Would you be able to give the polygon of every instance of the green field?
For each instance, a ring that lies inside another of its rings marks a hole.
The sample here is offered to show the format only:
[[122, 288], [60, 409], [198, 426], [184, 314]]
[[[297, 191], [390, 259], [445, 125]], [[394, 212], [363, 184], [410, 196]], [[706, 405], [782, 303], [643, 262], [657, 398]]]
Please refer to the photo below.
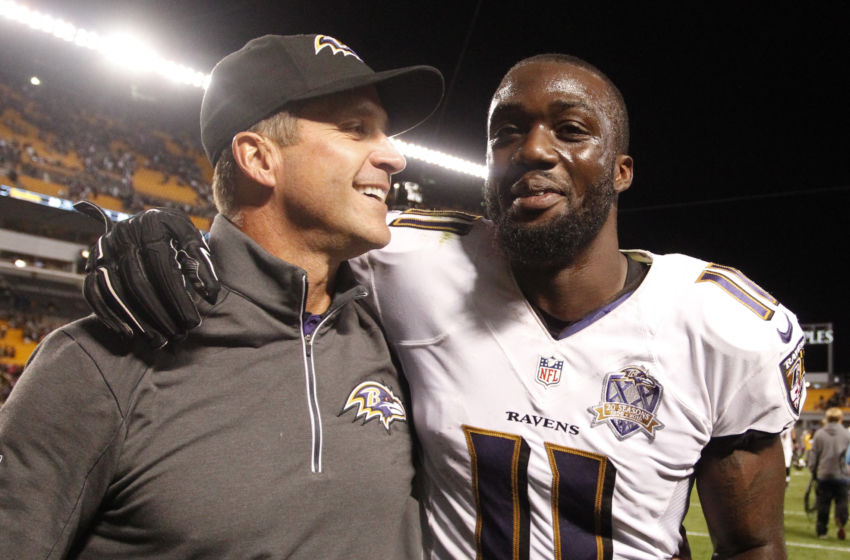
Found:
[[[831, 518], [828, 534], [829, 538], [822, 540], [815, 537], [815, 514], [805, 514], [803, 497], [810, 478], [809, 470], [792, 470], [790, 483], [785, 495], [785, 529], [788, 557], [792, 560], [850, 560], [850, 540], [843, 541], [836, 539], [834, 522]], [[690, 509], [685, 521], [694, 560], [706, 560], [711, 558], [712, 547], [696, 491], [692, 492]], [[811, 502], [814, 504], [814, 495]]]

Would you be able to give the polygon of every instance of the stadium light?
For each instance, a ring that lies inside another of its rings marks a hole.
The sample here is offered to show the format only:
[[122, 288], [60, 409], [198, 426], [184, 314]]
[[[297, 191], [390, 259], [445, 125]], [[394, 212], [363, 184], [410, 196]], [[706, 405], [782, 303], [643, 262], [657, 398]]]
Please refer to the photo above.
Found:
[[137, 71], [151, 71], [171, 81], [202, 88], [208, 80], [207, 74], [165, 59], [144, 41], [128, 32], [117, 32], [105, 37], [96, 32], [77, 27], [71, 23], [8, 0], [0, 0], [0, 15], [37, 31], [43, 32], [80, 47], [96, 51], [122, 68]]
[[104, 57], [117, 63], [120, 67], [136, 71], [155, 71], [159, 60], [158, 56], [154, 51], [145, 41], [126, 31], [116, 31], [105, 38], [101, 45], [100, 50]]
[[469, 175], [480, 178], [487, 178], [486, 166], [466, 160], [435, 150], [406, 142], [397, 138], [393, 138], [392, 141], [403, 155], [415, 159], [453, 171]]
[[[105, 37], [96, 32], [80, 28], [69, 22], [29, 8], [21, 4], [7, 0], [0, 0], [0, 17], [28, 26], [32, 29], [46, 33], [77, 46], [95, 51], [125, 69], [152, 72], [170, 81], [204, 89], [208, 86], [210, 78], [209, 74], [191, 68], [161, 56], [142, 40], [126, 32], [118, 33]], [[486, 168], [481, 164], [466, 160], [435, 150], [393, 138], [397, 147], [406, 157], [479, 178], [486, 178]]]

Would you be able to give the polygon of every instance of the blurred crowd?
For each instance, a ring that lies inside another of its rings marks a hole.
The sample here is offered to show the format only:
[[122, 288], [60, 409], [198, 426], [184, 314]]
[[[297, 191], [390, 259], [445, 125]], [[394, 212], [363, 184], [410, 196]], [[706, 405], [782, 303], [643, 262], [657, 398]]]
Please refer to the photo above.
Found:
[[846, 383], [844, 383], [837, 387], [836, 387], [834, 392], [827, 398], [825, 398], [821, 395], [815, 404], [815, 408], [819, 410], [825, 410], [833, 407], [846, 408], [850, 407], [850, 386]]
[[16, 382], [23, 370], [23, 366], [21, 365], [0, 363], [0, 406], [7, 399]]
[[[203, 157], [199, 144], [178, 130], [169, 130], [167, 121], [155, 120], [130, 104], [111, 106], [106, 98], [94, 100], [67, 90], [58, 91], [49, 87], [24, 84], [0, 70], [0, 181], [11, 186], [22, 186], [22, 178], [29, 177], [59, 186], [59, 196], [72, 200], [91, 198], [95, 195], [107, 195], [119, 200], [125, 212], [133, 214], [150, 206], [169, 207], [200, 217], [211, 217], [215, 214], [210, 185], [199, 164]], [[28, 297], [16, 292], [14, 283], [0, 282], [0, 403], [4, 402], [23, 369], [22, 363], [32, 346], [58, 327], [89, 312], [79, 294], [54, 300]], [[134, 189], [134, 178], [143, 169], [148, 180], [158, 177], [161, 183], [191, 188], [198, 195], [193, 205], [148, 195]], [[7, 332], [16, 328], [15, 337], [7, 337]]]
[[[12, 328], [22, 330], [23, 343], [38, 343], [49, 333], [60, 326], [68, 322], [68, 319], [39, 312], [22, 313], [18, 312], [5, 317], [9, 327], [0, 328], [0, 339], [5, 338], [5, 334], [8, 328]], [[4, 353], [4, 357], [14, 357], [14, 353], [10, 354]]]
[[[13, 86], [13, 81], [0, 75], [0, 114], [11, 108], [36, 130], [37, 139], [49, 152], [41, 153], [32, 143], [0, 133], [0, 174], [3, 170], [13, 184], [21, 174], [63, 186], [63, 197], [74, 200], [86, 198], [93, 194], [105, 194], [121, 200], [125, 212], [134, 213], [148, 206], [169, 206], [197, 216], [212, 217], [214, 213], [210, 186], [198, 164], [200, 146], [174, 132], [167, 135], [168, 140], [177, 150], [168, 150], [165, 135], [155, 132], [139, 117], [131, 117], [126, 110], [110, 112], [108, 107], [91, 108], [91, 103], [76, 97], [71, 93], [37, 86]], [[199, 196], [195, 205], [151, 197], [133, 189], [133, 176], [141, 164], [161, 175], [163, 184], [173, 181], [179, 185], [192, 188]], [[29, 131], [7, 115], [1, 123], [15, 134], [25, 136]], [[62, 159], [74, 153], [83, 169], [69, 167]]]
[[81, 298], [77, 301], [63, 301], [59, 304], [49, 300], [40, 301], [6, 291], [0, 295], [0, 369], [0, 404], [4, 402], [23, 370], [23, 366], [20, 362], [16, 345], [8, 339], [7, 335], [11, 329], [20, 330], [22, 342], [29, 345], [39, 342], [53, 330], [73, 320], [88, 314], [88, 309]]

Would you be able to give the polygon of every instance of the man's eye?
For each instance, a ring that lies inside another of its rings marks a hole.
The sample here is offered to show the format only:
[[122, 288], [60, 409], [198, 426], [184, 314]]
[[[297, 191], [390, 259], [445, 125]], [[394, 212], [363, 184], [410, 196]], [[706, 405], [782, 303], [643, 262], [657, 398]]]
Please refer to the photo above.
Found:
[[587, 130], [579, 124], [573, 122], [561, 123], [556, 128], [556, 133], [560, 138], [571, 139], [579, 139], [587, 136]]
[[340, 129], [345, 132], [360, 135], [364, 135], [368, 133], [368, 130], [365, 124], [361, 121], [351, 121], [340, 124]]
[[511, 137], [519, 133], [519, 128], [514, 125], [501, 125], [493, 130], [490, 137], [491, 141], [498, 141], [506, 139]]

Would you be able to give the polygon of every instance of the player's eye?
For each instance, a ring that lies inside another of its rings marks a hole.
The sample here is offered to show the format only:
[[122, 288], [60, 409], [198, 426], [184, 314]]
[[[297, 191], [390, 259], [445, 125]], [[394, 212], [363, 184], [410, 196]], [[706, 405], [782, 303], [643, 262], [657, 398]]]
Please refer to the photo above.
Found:
[[491, 130], [490, 137], [491, 143], [497, 143], [505, 141], [520, 134], [520, 130], [519, 127], [513, 124], [503, 124], [495, 127]]
[[572, 121], [567, 121], [558, 124], [555, 128], [556, 133], [558, 137], [567, 140], [579, 140], [585, 138], [588, 134], [587, 129], [579, 123]]

